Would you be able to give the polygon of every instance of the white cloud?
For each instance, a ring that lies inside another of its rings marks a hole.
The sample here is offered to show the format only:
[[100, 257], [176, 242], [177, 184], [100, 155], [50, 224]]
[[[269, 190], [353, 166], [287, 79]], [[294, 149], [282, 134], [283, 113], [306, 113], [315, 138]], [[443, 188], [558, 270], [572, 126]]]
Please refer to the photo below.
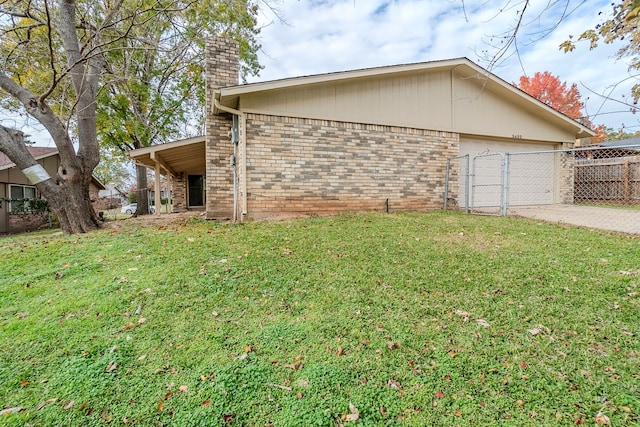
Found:
[[[265, 67], [260, 76], [249, 81], [258, 81], [386, 65], [454, 58], [463, 56], [486, 66], [481, 57], [495, 54], [494, 46], [500, 46], [500, 35], [508, 34], [517, 21], [517, 14], [522, 8], [524, 1], [448, 0], [282, 0], [279, 9], [287, 24], [278, 21], [272, 14], [266, 13], [262, 18], [263, 25], [273, 20], [261, 33], [262, 51], [261, 62]], [[589, 90], [601, 93], [628, 76], [627, 63], [613, 58], [618, 46], [607, 45], [591, 51], [584, 44], [566, 55], [558, 46], [571, 35], [576, 36], [605, 18], [597, 12], [610, 10], [609, 0], [570, 0], [565, 11], [566, 1], [531, 0], [518, 40], [519, 55], [507, 55], [492, 68], [493, 72], [508, 82], [516, 81], [524, 73], [531, 75], [538, 71], [549, 71], [569, 83], [577, 83], [587, 105], [587, 114], [601, 113], [593, 121], [616, 128], [623, 124], [640, 129], [640, 121], [620, 104], [603, 99]], [[612, 93], [613, 98], [622, 99], [634, 82], [630, 81], [618, 86]], [[547, 31], [565, 15], [560, 24], [545, 38], [540, 38], [543, 32]], [[623, 110], [617, 114], [601, 114]]]

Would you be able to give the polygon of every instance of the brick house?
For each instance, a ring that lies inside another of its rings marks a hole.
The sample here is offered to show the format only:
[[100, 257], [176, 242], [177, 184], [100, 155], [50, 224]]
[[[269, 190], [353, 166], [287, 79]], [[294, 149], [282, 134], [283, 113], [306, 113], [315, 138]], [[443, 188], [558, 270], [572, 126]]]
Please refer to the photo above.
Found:
[[[480, 153], [489, 150], [506, 152], [557, 149], [573, 146], [577, 139], [594, 135], [589, 129], [538, 101], [465, 58], [348, 71], [239, 85], [238, 47], [222, 38], [211, 38], [207, 44], [207, 102], [206, 135], [132, 151], [129, 155], [139, 163], [155, 169], [157, 178], [162, 173], [172, 179], [174, 194], [174, 212], [197, 209], [206, 211], [207, 218], [254, 219], [266, 216], [365, 210], [427, 210], [441, 207], [444, 193], [446, 160], [459, 155]], [[539, 203], [557, 203], [568, 197], [569, 191], [559, 173], [548, 178]]]
[[[41, 195], [37, 189], [6, 155], [0, 152], [0, 234], [9, 233], [15, 233], [35, 230], [47, 224], [49, 220], [48, 215], [35, 214], [19, 209], [17, 200], [28, 199], [40, 199]], [[60, 165], [60, 158], [56, 148], [46, 147], [27, 147], [28, 151], [32, 154], [38, 163], [47, 171], [50, 176], [56, 176]], [[96, 199], [99, 191], [106, 187], [94, 176], [90, 188], [90, 194], [92, 201]]]

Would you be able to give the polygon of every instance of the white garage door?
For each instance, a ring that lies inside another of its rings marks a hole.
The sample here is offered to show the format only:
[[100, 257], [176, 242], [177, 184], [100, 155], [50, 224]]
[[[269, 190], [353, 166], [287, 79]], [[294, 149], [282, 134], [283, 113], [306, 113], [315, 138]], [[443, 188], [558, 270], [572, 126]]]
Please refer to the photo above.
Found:
[[[516, 155], [509, 156], [509, 189], [508, 194], [509, 206], [536, 205], [553, 204], [555, 197], [556, 177], [555, 154], [551, 153], [540, 153], [536, 154]], [[493, 156], [476, 158], [476, 173], [474, 207], [485, 206], [493, 206], [500, 201], [501, 186], [492, 184], [502, 179], [497, 175], [502, 173], [499, 156]], [[545, 151], [552, 150], [556, 148], [553, 144], [531, 143], [516, 141], [495, 141], [460, 137], [460, 155], [470, 154], [470, 168], [473, 168], [473, 158], [484, 153], [509, 153]], [[475, 184], [472, 176], [471, 183]]]

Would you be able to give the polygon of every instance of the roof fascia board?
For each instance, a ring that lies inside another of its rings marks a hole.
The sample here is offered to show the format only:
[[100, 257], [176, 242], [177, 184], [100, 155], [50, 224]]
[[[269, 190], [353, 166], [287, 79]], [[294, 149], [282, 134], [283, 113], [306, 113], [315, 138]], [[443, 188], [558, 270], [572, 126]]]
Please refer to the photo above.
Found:
[[128, 153], [129, 157], [134, 158], [138, 157], [145, 154], [149, 155], [156, 152], [163, 151], [168, 149], [177, 148], [184, 146], [205, 142], [206, 136], [198, 136], [190, 138], [151, 146], [138, 149], [130, 150]]
[[296, 77], [229, 87], [219, 89], [222, 97], [235, 96], [249, 93], [288, 88], [306, 85], [326, 83], [359, 78], [374, 77], [397, 74], [408, 72], [427, 70], [445, 69], [472, 62], [466, 58], [457, 58], [455, 59], [417, 63], [396, 65], [362, 69], [328, 73], [315, 75]]

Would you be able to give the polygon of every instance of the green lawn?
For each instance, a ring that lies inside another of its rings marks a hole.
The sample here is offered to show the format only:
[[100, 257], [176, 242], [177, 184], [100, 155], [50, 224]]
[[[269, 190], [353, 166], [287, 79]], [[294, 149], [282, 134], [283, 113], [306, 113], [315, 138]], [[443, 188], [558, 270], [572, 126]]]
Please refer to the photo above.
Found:
[[23, 408], [19, 413], [0, 415], [0, 425], [63, 426], [96, 425], [176, 426], [495, 425], [637, 425], [640, 415], [640, 238], [509, 218], [467, 216], [443, 211], [426, 214], [361, 214], [273, 223], [221, 224], [193, 219], [163, 228], [140, 227], [123, 220], [119, 229], [69, 237], [49, 232], [0, 238], [0, 409]]

